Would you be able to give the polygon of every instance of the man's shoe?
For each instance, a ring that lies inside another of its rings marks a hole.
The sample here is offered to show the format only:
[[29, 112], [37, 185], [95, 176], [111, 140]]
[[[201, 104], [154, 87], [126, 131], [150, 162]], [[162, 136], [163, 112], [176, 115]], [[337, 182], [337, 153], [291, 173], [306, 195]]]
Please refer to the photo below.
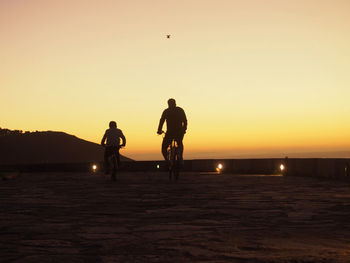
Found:
[[165, 167], [166, 171], [169, 171], [170, 169], [170, 161], [169, 160], [165, 160]]
[[182, 157], [179, 161], [179, 165], [181, 169], [182, 168], [184, 167], [184, 161]]

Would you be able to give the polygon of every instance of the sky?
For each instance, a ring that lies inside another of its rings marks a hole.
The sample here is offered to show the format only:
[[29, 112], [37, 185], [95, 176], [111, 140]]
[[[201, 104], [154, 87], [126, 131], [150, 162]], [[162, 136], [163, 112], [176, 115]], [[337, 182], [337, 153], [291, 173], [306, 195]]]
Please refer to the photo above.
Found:
[[136, 160], [161, 159], [160, 148], [162, 137], [156, 134], [159, 120], [169, 98], [174, 98], [185, 111], [188, 119], [188, 130], [184, 140], [184, 159], [209, 158], [225, 158], [263, 154], [279, 156], [292, 152], [306, 152], [350, 150], [350, 0], [248, 0], [244, 1], [226, 0], [128, 0], [0, 0], [0, 127], [28, 131], [62, 131], [99, 144], [110, 120], [115, 120], [127, 139], [127, 146], [121, 153]]

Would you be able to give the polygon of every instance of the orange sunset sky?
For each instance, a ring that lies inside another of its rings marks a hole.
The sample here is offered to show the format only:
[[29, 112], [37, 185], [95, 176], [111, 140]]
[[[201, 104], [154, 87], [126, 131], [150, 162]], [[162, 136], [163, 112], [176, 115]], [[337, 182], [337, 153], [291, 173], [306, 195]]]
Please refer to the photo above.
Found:
[[127, 147], [121, 153], [136, 160], [161, 159], [160, 148], [162, 137], [155, 134], [162, 111], [167, 107], [167, 99], [173, 97], [186, 112], [188, 120], [188, 132], [185, 137], [185, 158], [220, 158], [263, 153], [275, 154], [278, 158], [289, 152], [305, 152], [349, 150], [350, 144], [350, 0], [264, 0], [237, 1], [233, 0], [142, 0], [135, 1], [101, 0], [0, 0], [0, 127], [10, 129], [63, 131], [87, 140], [99, 143], [110, 120], [115, 120], [127, 138]]

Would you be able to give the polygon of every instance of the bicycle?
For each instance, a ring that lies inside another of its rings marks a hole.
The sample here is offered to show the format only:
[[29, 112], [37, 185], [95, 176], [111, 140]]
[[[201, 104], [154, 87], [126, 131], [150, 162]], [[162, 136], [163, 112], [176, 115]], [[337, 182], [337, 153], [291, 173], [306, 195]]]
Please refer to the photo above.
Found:
[[[108, 157], [108, 166], [111, 167], [112, 167], [111, 179], [114, 181], [118, 180], [117, 179], [117, 170], [118, 172], [120, 162], [118, 158], [117, 153], [123, 147], [121, 146], [117, 146], [115, 147], [111, 147], [112, 154]], [[106, 174], [108, 174], [108, 170], [106, 170]], [[107, 169], [107, 167], [104, 168]], [[104, 147], [106, 147], [105, 145]]]
[[[180, 170], [181, 164], [181, 156], [177, 141], [175, 140], [177, 139], [173, 138], [170, 144], [167, 149], [167, 156], [169, 172], [169, 178], [170, 182], [173, 178], [177, 181], [179, 177]], [[161, 134], [166, 134], [165, 133], [163, 130]], [[164, 138], [165, 135], [163, 136], [163, 140]]]
[[171, 143], [168, 147], [167, 154], [169, 162], [169, 180], [173, 180], [171, 179], [173, 178], [177, 181], [179, 177], [180, 167], [181, 158], [179, 148], [176, 140], [174, 139], [172, 139]]

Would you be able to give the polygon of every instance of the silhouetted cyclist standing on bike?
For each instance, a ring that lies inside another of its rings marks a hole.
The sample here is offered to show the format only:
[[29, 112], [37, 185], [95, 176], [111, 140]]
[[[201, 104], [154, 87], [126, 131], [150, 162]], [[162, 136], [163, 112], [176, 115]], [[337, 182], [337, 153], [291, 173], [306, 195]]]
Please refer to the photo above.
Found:
[[167, 131], [163, 140], [162, 145], [162, 154], [165, 160], [169, 162], [167, 155], [167, 149], [173, 139], [175, 139], [178, 145], [180, 153], [181, 159], [183, 161], [183, 137], [186, 132], [187, 128], [187, 119], [184, 110], [181, 108], [176, 106], [176, 101], [172, 98], [168, 100], [168, 108], [163, 111], [159, 124], [157, 133], [162, 135], [162, 128], [165, 120], [167, 124]]
[[[120, 129], [117, 128], [117, 125], [115, 121], [111, 121], [109, 124], [110, 129], [107, 129], [101, 141], [101, 145], [106, 147], [105, 148], [104, 156], [105, 168], [105, 174], [109, 173], [110, 165], [109, 158], [114, 154], [116, 155], [118, 167], [120, 167], [120, 157], [119, 150], [120, 148], [125, 146], [126, 144], [126, 139], [123, 133]], [[120, 144], [120, 138], [123, 140], [122, 144]]]

